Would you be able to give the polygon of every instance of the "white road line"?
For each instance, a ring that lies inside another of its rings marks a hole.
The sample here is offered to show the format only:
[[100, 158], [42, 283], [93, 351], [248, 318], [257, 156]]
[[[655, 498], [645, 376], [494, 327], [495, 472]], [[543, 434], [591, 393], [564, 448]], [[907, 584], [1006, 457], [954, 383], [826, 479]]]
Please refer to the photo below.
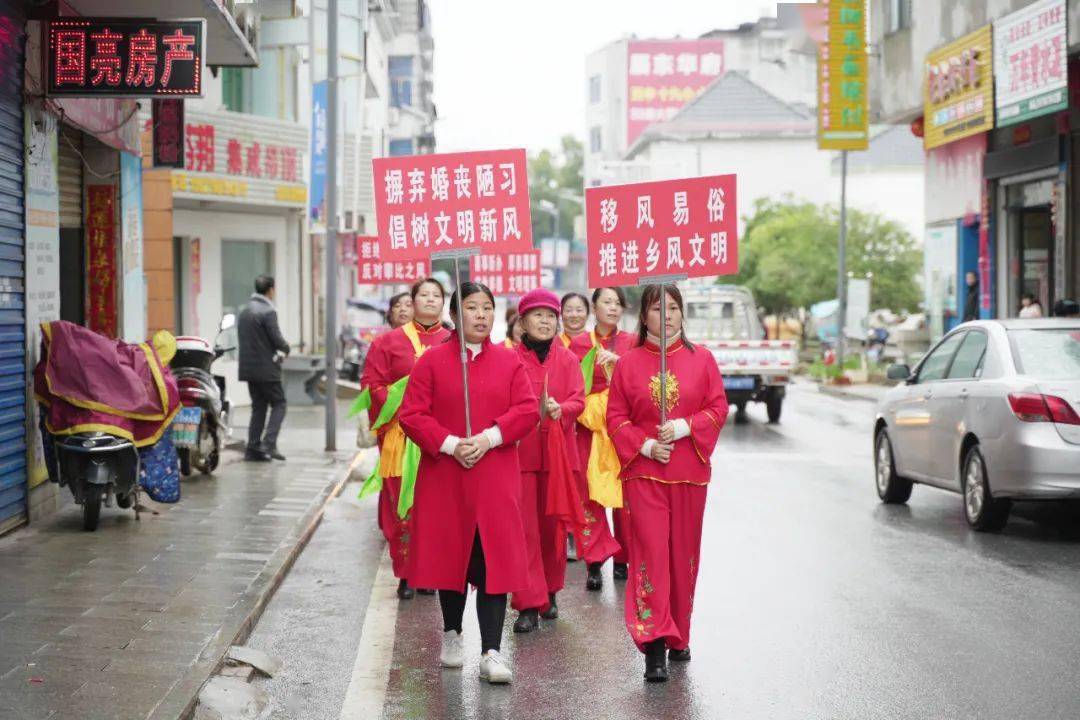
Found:
[[398, 602], [395, 593], [397, 583], [394, 577], [389, 553], [384, 550], [371, 592], [357, 651], [357, 655], [350, 682], [342, 707], [341, 720], [375, 720], [382, 717], [393, 653], [398, 607]]

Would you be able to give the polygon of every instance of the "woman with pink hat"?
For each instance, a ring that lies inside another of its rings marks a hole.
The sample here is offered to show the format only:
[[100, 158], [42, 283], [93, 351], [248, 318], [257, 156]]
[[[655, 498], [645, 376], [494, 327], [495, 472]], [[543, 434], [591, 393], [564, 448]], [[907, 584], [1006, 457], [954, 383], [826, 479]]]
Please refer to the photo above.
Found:
[[564, 588], [567, 557], [566, 548], [567, 520], [579, 530], [584, 521], [574, 473], [579, 467], [575, 437], [575, 423], [584, 406], [584, 383], [578, 359], [557, 340], [560, 310], [560, 299], [549, 290], [538, 288], [525, 295], [518, 304], [519, 322], [525, 332], [516, 349], [540, 404], [541, 421], [520, 443], [518, 449], [522, 482], [521, 509], [526, 538], [528, 583], [523, 590], [513, 593], [511, 606], [520, 613], [513, 630], [517, 633], [527, 633], [539, 628], [539, 618], [554, 619], [558, 617], [556, 594]]

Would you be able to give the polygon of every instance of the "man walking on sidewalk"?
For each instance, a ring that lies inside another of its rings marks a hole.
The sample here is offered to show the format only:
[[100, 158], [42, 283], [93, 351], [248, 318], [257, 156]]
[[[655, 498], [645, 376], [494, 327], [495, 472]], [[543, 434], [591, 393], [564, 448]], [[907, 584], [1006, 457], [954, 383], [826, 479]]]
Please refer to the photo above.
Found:
[[[286, 460], [277, 447], [277, 440], [286, 412], [286, 403], [279, 356], [289, 355], [290, 347], [280, 331], [274, 300], [275, 288], [274, 277], [261, 274], [255, 281], [255, 293], [240, 314], [238, 322], [239, 364], [239, 380], [247, 381], [252, 407], [245, 461], [268, 462], [272, 459]], [[267, 408], [271, 411], [267, 423]]]

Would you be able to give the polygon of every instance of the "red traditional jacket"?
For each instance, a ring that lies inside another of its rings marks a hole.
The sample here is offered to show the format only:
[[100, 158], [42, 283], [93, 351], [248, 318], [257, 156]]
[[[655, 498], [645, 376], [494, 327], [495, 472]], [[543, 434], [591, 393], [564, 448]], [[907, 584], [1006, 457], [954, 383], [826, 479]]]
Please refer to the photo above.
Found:
[[[606, 336], [602, 337], [594, 330], [579, 335], [571, 341], [570, 350], [578, 357], [579, 361], [585, 357], [596, 343], [605, 349], [613, 352], [621, 357], [632, 348], [637, 338], [631, 333], [625, 331], [617, 330]], [[614, 370], [610, 367], [606, 369], [597, 364], [594, 374], [591, 394], [599, 393], [608, 387], [608, 374]]]
[[368, 352], [360, 382], [361, 387], [369, 388], [372, 400], [369, 410], [369, 420], [373, 423], [378, 416], [387, 398], [387, 387], [412, 372], [418, 356], [409, 332], [414, 331], [421, 348], [425, 349], [445, 341], [451, 333], [439, 324], [429, 331], [414, 322], [413, 322], [376, 337]]
[[608, 427], [621, 463], [623, 480], [649, 479], [670, 483], [707, 484], [711, 476], [710, 458], [728, 414], [728, 406], [721, 376], [714, 358], [709, 351], [698, 347], [692, 351], [679, 340], [667, 352], [667, 397], [668, 419], [684, 418], [689, 423], [690, 436], [676, 441], [668, 464], [664, 465], [639, 453], [647, 438], [656, 438], [660, 419], [660, 358], [658, 345], [647, 341], [644, 346], [636, 347], [621, 356], [611, 382], [607, 418]]
[[542, 364], [537, 355], [523, 344], [518, 345], [516, 349], [528, 376], [534, 393], [541, 403], [545, 390], [545, 378], [547, 395], [558, 402], [563, 410], [560, 422], [552, 421], [540, 407], [542, 422], [522, 439], [518, 447], [520, 465], [523, 472], [538, 472], [548, 470], [547, 449], [547, 434], [553, 426], [560, 425], [566, 439], [566, 452], [572, 470], [580, 470], [575, 433], [576, 420], [584, 408], [584, 384], [579, 361], [555, 338], [545, 360]]

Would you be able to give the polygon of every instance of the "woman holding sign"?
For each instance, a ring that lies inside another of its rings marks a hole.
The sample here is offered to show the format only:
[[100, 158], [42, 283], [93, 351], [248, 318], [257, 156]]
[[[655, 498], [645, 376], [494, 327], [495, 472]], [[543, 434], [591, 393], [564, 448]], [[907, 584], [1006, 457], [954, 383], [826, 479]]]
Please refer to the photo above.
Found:
[[[646, 654], [645, 679], [653, 683], [667, 681], [667, 650], [674, 661], [690, 661], [689, 636], [694, 593], [699, 565], [703, 514], [711, 471], [710, 458], [729, 412], [718, 365], [710, 352], [696, 349], [683, 334], [683, 299], [676, 286], [648, 285], [643, 293], [637, 344], [619, 362], [611, 380], [607, 425], [622, 464], [624, 499], [632, 523], [629, 549], [631, 569], [624, 610], [627, 627], [639, 650]], [[666, 392], [662, 399], [660, 375], [661, 329], [661, 287], [666, 305]], [[667, 420], [661, 425], [661, 401], [665, 407]]]
[[405, 436], [398, 420], [398, 411], [408, 379], [418, 358], [430, 347], [443, 342], [451, 334], [440, 325], [445, 293], [440, 281], [429, 277], [414, 284], [409, 294], [414, 315], [412, 320], [375, 338], [368, 353], [360, 383], [370, 393], [371, 403], [368, 411], [372, 429], [377, 433], [380, 454], [378, 476], [383, 479], [379, 497], [379, 525], [387, 541], [395, 577], [399, 578], [398, 595], [400, 599], [410, 599], [415, 595], [405, 574], [411, 539], [409, 505], [409, 497], [401, 498], [403, 467], [405, 456]]
[[516, 349], [535, 393], [540, 399], [541, 422], [520, 442], [518, 449], [522, 476], [522, 513], [527, 545], [528, 586], [513, 595], [512, 606], [520, 612], [513, 631], [526, 634], [539, 627], [539, 617], [554, 619], [558, 617], [556, 594], [564, 587], [567, 558], [565, 537], [570, 524], [579, 532], [583, 519], [575, 472], [579, 469], [574, 425], [584, 406], [584, 387], [579, 361], [556, 338], [560, 309], [559, 297], [548, 290], [540, 288], [527, 293], [519, 302], [518, 311], [524, 334]]
[[[580, 479], [587, 527], [583, 534], [585, 547], [577, 550], [588, 566], [587, 589], [593, 591], [602, 589], [601, 567], [608, 558], [614, 557], [613, 578], [626, 579], [629, 524], [623, 513], [618, 461], [607, 432], [605, 421], [608, 398], [608, 383], [617, 361], [634, 344], [634, 336], [617, 328], [627, 305], [626, 295], [620, 287], [597, 288], [591, 297], [597, 324], [592, 332], [581, 334], [572, 341], [570, 348], [581, 361], [586, 380], [586, 407], [578, 421], [583, 427], [578, 430], [579, 457], [583, 468]], [[610, 534], [605, 507], [614, 507], [615, 537]]]
[[[464, 349], [455, 338], [427, 352], [416, 364], [399, 415], [405, 432], [421, 451], [407, 576], [419, 586], [438, 588], [444, 631], [440, 660], [444, 667], [459, 668], [465, 663], [462, 625], [468, 583], [477, 587], [477, 612], [481, 637], [480, 677], [492, 683], [510, 683], [513, 674], [499, 653], [508, 592], [519, 592], [527, 586], [525, 533], [521, 513], [522, 488], [517, 445], [540, 422], [539, 404], [517, 352], [492, 343], [489, 337], [494, 319], [494, 298], [487, 286], [465, 281], [451, 299], [451, 316], [463, 333]], [[462, 373], [463, 350], [466, 357], [468, 396]]]

